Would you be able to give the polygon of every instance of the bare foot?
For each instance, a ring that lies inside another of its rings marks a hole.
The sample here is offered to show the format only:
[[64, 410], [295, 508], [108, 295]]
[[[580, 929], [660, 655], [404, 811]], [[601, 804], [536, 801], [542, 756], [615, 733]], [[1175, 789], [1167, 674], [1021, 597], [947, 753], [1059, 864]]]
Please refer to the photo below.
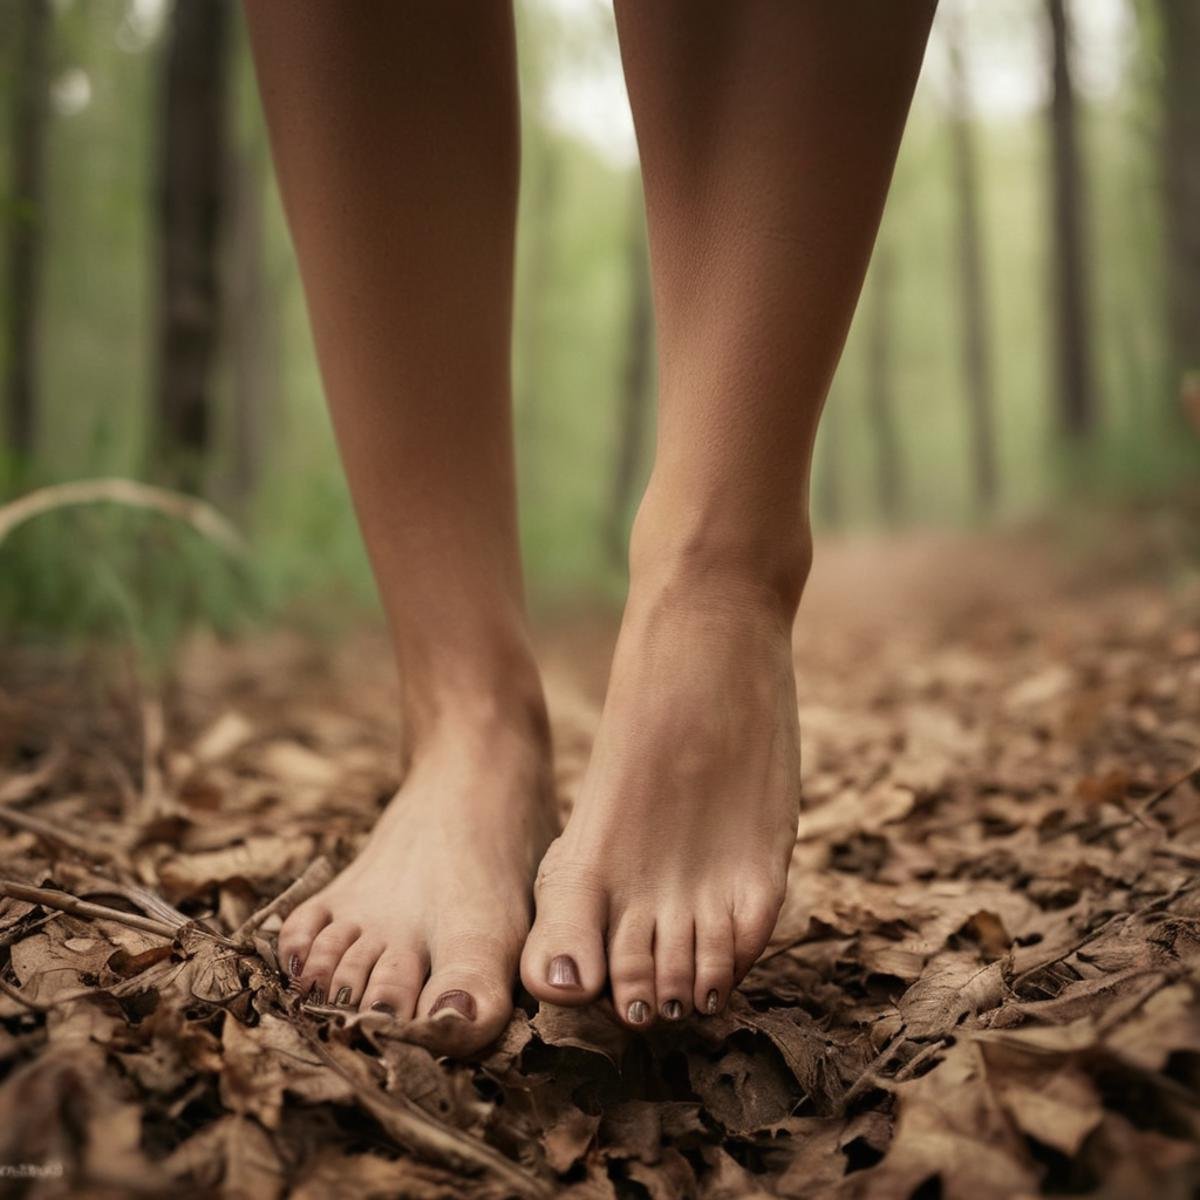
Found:
[[753, 588], [716, 587], [702, 579], [640, 589], [635, 578], [617, 646], [602, 721], [578, 803], [564, 831], [543, 859], [535, 889], [537, 917], [521, 959], [522, 980], [535, 997], [556, 1004], [582, 1003], [596, 997], [608, 977], [617, 1014], [631, 1026], [719, 1010], [769, 940], [782, 901], [799, 810], [799, 735], [788, 614]]
[[549, 791], [548, 748], [542, 705], [500, 700], [482, 716], [477, 709], [441, 719], [414, 754], [409, 773], [357, 859], [325, 889], [291, 913], [279, 936], [280, 961], [305, 994], [331, 1003], [386, 1012], [402, 1019], [443, 1015], [444, 1033], [438, 1044], [446, 1053], [470, 1053], [496, 1038], [511, 1016], [515, 969], [530, 920], [530, 886], [537, 863], [553, 832]]

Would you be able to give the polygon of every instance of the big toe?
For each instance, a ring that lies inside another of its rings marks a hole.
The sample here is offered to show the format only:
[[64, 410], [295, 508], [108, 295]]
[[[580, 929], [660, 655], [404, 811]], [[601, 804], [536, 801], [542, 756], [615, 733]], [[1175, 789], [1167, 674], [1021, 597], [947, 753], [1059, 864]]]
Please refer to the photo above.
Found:
[[433, 950], [431, 972], [417, 1002], [417, 1017], [430, 1019], [434, 1042], [443, 1053], [458, 1055], [470, 1054], [490, 1044], [504, 1029], [512, 1015], [515, 951], [498, 940], [472, 936], [444, 938]]
[[560, 1005], [579, 1005], [596, 998], [605, 984], [606, 970], [603, 937], [607, 903], [603, 890], [581, 873], [570, 876], [562, 871], [546, 872], [536, 887], [536, 918], [521, 955], [521, 977], [525, 987], [540, 1001]]

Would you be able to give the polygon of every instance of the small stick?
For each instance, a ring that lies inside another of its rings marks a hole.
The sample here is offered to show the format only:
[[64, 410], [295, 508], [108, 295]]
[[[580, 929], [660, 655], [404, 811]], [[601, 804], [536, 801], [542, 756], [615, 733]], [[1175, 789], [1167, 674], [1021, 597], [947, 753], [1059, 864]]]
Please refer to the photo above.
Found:
[[64, 483], [37, 489], [0, 508], [0, 544], [19, 525], [36, 516], [62, 507], [105, 502], [153, 510], [187, 523], [197, 532], [235, 556], [242, 557], [246, 552], [246, 544], [239, 533], [214, 507], [199, 499], [122, 478], [108, 478]]
[[22, 994], [20, 990], [7, 983], [4, 979], [0, 977], [0, 992], [32, 1011], [37, 1012], [47, 1012], [51, 1006], [43, 1002], [32, 1000]]
[[0, 785], [0, 806], [21, 803], [33, 795], [48, 783], [58, 771], [65, 757], [61, 745], [43, 760], [36, 769], [10, 778]]
[[274, 913], [281, 912], [285, 915], [326, 886], [333, 879], [333, 870], [325, 856], [319, 856], [306, 868], [302, 875], [266, 905], [251, 915], [230, 935], [232, 942], [247, 943], [254, 932]]
[[119, 851], [98, 845], [64, 829], [57, 827], [44, 819], [5, 805], [0, 805], [0, 821], [31, 832], [88, 858], [111, 861], [120, 857]]
[[73, 915], [113, 921], [134, 928], [173, 940], [181, 928], [164, 922], [81, 900], [65, 892], [35, 887], [12, 881], [0, 879], [0, 895], [37, 904]]

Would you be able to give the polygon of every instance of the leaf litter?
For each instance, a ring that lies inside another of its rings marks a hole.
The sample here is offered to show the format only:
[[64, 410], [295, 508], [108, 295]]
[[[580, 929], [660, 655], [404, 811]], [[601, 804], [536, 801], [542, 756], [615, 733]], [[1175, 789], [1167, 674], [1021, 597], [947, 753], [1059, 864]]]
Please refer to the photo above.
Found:
[[[1200, 596], [1193, 589], [1000, 587], [921, 587], [887, 614], [814, 601], [797, 641], [807, 790], [786, 903], [770, 948], [724, 1013], [635, 1036], [617, 1023], [606, 1001], [578, 1011], [541, 1006], [522, 993], [511, 1024], [494, 1045], [464, 1064], [434, 1057], [423, 1025], [301, 1003], [279, 976], [273, 936], [285, 914], [348, 859], [397, 784], [392, 690], [374, 644], [323, 650], [282, 636], [251, 647], [196, 641], [162, 694], [150, 700], [93, 673], [16, 655], [4, 670], [0, 715], [0, 1163], [53, 1168], [0, 1183], [28, 1196], [439, 1197], [824, 1197], [1191, 1196], [1200, 1185]], [[597, 671], [583, 678], [550, 652], [549, 683], [564, 809], [579, 782], [596, 716]]]

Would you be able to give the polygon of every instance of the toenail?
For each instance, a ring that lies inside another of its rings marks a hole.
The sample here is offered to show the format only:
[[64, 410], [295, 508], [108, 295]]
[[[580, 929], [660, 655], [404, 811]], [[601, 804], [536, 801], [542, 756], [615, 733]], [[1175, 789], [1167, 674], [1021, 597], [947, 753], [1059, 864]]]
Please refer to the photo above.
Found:
[[319, 986], [314, 986], [309, 993], [307, 999], [309, 1004], [319, 1005], [323, 1004], [325, 999], [324, 989]]
[[549, 966], [548, 977], [550, 984], [557, 987], [563, 987], [576, 988], [581, 986], [581, 979], [575, 962], [570, 956], [560, 955], [552, 959]]
[[349, 1005], [351, 999], [352, 991], [351, 987], [347, 985], [340, 988], [337, 993], [334, 1003], [340, 1006], [345, 1006]]
[[473, 997], [467, 992], [460, 990], [453, 990], [444, 993], [437, 999], [430, 1011], [430, 1016], [446, 1010], [450, 1010], [469, 1020], [474, 1020], [476, 1013], [476, 1007]]
[[380, 1000], [372, 1003], [369, 1010], [373, 1011], [383, 1013], [389, 1016], [396, 1016], [396, 1009], [390, 1004], [384, 1001]]
[[709, 990], [706, 1000], [706, 1012], [710, 1015], [716, 1014], [719, 1008], [720, 997], [717, 989]]
[[294, 979], [298, 978], [302, 970], [302, 964], [298, 955], [294, 954], [289, 958], [289, 975]]
[[649, 1015], [649, 1007], [643, 1000], [635, 1000], [628, 1007], [627, 1016], [630, 1023], [638, 1025], [645, 1023]]
[[663, 1002], [662, 1011], [665, 1018], [672, 1021], [680, 1019], [683, 1014], [683, 1007], [681, 1001], [674, 999]]

